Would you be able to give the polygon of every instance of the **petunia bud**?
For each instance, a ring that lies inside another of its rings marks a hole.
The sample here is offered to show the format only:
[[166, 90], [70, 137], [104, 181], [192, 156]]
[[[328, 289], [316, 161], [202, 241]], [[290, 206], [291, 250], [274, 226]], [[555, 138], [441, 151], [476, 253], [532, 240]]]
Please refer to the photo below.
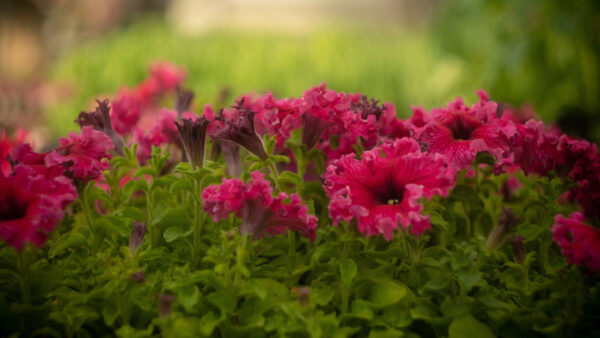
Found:
[[205, 149], [206, 130], [208, 126], [209, 121], [202, 117], [200, 117], [195, 120], [188, 119], [184, 119], [175, 123], [179, 131], [186, 155], [188, 160], [194, 168], [202, 168], [203, 164]]
[[299, 287], [295, 290], [297, 291], [298, 300], [301, 306], [303, 306], [303, 307], [308, 305], [310, 300], [310, 287]]
[[134, 220], [133, 223], [133, 227], [131, 235], [130, 240], [129, 248], [132, 256], [136, 253], [135, 252], [139, 246], [141, 246], [144, 237], [146, 232], [146, 224], [142, 222], [139, 222]]
[[160, 317], [164, 317], [168, 316], [171, 312], [171, 305], [174, 300], [175, 300], [175, 296], [172, 294], [168, 294], [170, 293], [164, 294], [160, 293], [158, 296], [158, 309], [159, 315]]
[[134, 283], [145, 283], [145, 273], [142, 269], [141, 271], [134, 273], [133, 272], [130, 276], [130, 280]]
[[517, 226], [519, 222], [519, 218], [513, 213], [511, 209], [507, 208], [503, 208], [502, 212], [499, 217], [497, 224], [489, 235], [485, 245], [486, 250], [492, 250], [497, 249], [504, 240], [508, 234], [513, 228]]
[[108, 136], [109, 136], [114, 145], [114, 152], [121, 156], [125, 155], [123, 151], [125, 144], [123, 139], [113, 129], [110, 117], [110, 109], [108, 105], [108, 100], [101, 101], [97, 100], [98, 104], [94, 112], [81, 112], [75, 122], [79, 124], [82, 128], [85, 126], [91, 126], [96, 130], [103, 132]]
[[224, 139], [232, 141], [242, 146], [261, 159], [264, 160], [268, 157], [264, 148], [262, 141], [258, 136], [255, 130], [254, 123], [254, 118], [255, 112], [243, 106], [244, 98], [233, 107], [238, 110], [238, 117], [228, 120], [226, 120], [222, 110], [217, 118], [218, 119], [224, 122], [224, 127], [214, 132], [213, 138], [218, 140], [220, 139]]
[[302, 115], [303, 124], [301, 140], [308, 150], [314, 147], [318, 142], [324, 130], [333, 125], [333, 123], [328, 123], [320, 119], [311, 113], [307, 112]]
[[522, 265], [525, 261], [526, 255], [526, 250], [524, 246], [524, 237], [520, 235], [514, 235], [510, 237], [511, 245], [514, 257], [516, 262]]

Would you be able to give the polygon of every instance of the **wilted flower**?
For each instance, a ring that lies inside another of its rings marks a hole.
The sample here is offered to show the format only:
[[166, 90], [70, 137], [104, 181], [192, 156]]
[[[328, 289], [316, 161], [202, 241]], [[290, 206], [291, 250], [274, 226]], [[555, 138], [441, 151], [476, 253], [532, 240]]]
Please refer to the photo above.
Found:
[[561, 251], [566, 258], [568, 263], [582, 265], [586, 266], [590, 271], [595, 272], [600, 271], [600, 230], [584, 223], [584, 215], [580, 212], [574, 212], [566, 218], [559, 214], [555, 216], [555, 223], [552, 229], [554, 242], [561, 248]]
[[0, 236], [9, 244], [20, 250], [26, 242], [30, 242], [39, 247], [45, 243], [49, 233], [63, 217], [63, 209], [71, 202], [77, 198], [76, 191], [70, 180], [60, 174], [54, 176], [41, 174], [34, 168], [24, 165], [17, 165], [13, 176], [6, 176], [0, 173]]
[[249, 235], [254, 239], [262, 237], [266, 232], [271, 235], [283, 234], [288, 230], [296, 231], [313, 240], [318, 219], [313, 215], [309, 215], [307, 206], [303, 204], [299, 196], [295, 194], [280, 193], [276, 198], [272, 196], [273, 190], [269, 182], [264, 179], [264, 174], [255, 170], [252, 174], [252, 182], [244, 183], [240, 180], [235, 178], [229, 179], [224, 178], [221, 185], [212, 185], [203, 190], [202, 197], [204, 209], [216, 221], [225, 218], [231, 213], [235, 213], [237, 217], [243, 218], [240, 227], [241, 235]]
[[512, 209], [508, 208], [503, 208], [496, 225], [492, 230], [487, 239], [485, 245], [486, 249], [491, 250], [498, 248], [512, 229], [517, 226], [519, 222], [519, 218], [513, 213]]
[[525, 238], [521, 235], [514, 235], [510, 237], [512, 251], [516, 262], [522, 265], [525, 261], [526, 255], [526, 250], [524, 244], [524, 242]]
[[445, 158], [437, 154], [422, 153], [417, 143], [413, 139], [404, 138], [363, 153], [362, 159], [355, 159], [353, 155], [346, 155], [329, 166], [324, 176], [325, 180], [324, 188], [331, 199], [329, 206], [329, 213], [336, 223], [342, 220], [349, 221], [355, 218], [358, 222], [358, 229], [368, 236], [381, 234], [388, 240], [393, 239], [393, 233], [400, 223], [406, 230], [410, 225], [412, 233], [421, 234], [430, 227], [429, 217], [421, 214], [423, 207], [418, 200], [424, 196], [429, 199], [434, 195], [446, 195], [453, 186], [455, 179], [455, 171], [447, 167]]
[[85, 126], [92, 126], [95, 130], [103, 132], [110, 137], [114, 145], [114, 151], [119, 155], [123, 156], [124, 154], [123, 150], [125, 145], [123, 140], [114, 130], [111, 123], [110, 114], [109, 116], [110, 109], [108, 104], [108, 100], [101, 101], [97, 100], [98, 106], [94, 112], [81, 112], [75, 122], [79, 124], [82, 129]]
[[105, 133], [95, 130], [90, 126], [83, 126], [80, 136], [74, 133], [69, 133], [69, 138], [60, 138], [60, 147], [48, 153], [45, 157], [45, 162], [47, 166], [58, 165], [63, 165], [66, 169], [66, 173], [76, 179], [83, 181], [93, 180], [98, 178], [101, 174], [101, 172], [109, 167], [109, 163], [103, 159], [111, 159], [111, 154], [107, 152], [114, 147], [113, 142]]
[[129, 247], [132, 257], [135, 253], [135, 252], [139, 246], [141, 246], [144, 237], [147, 229], [145, 223], [134, 220], [133, 225], [132, 232], [130, 238]]
[[195, 120], [188, 119], [184, 119], [175, 123], [180, 135], [188, 161], [196, 168], [202, 168], [203, 164], [205, 149], [206, 132], [209, 122], [209, 121], [202, 117]]
[[217, 118], [222, 123], [221, 128], [214, 131], [212, 135], [215, 140], [223, 139], [232, 141], [240, 145], [264, 161], [267, 157], [262, 141], [258, 136], [254, 127], [254, 117], [256, 113], [248, 108], [244, 107], [244, 100], [242, 100], [234, 107], [235, 111], [228, 119], [225, 115], [222, 110]]
[[161, 293], [158, 296], [158, 310], [160, 317], [165, 317], [171, 314], [171, 307], [172, 303], [175, 299], [175, 295], [168, 293], [165, 294]]

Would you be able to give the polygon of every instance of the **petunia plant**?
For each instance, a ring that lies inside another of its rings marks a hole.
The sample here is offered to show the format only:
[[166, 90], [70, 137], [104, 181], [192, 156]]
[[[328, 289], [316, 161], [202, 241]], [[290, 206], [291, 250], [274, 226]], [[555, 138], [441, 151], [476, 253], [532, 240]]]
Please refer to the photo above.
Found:
[[460, 97], [442, 108], [413, 107], [411, 118], [398, 119], [395, 107], [359, 93], [347, 94], [319, 85], [294, 98], [277, 98], [273, 93], [243, 95], [226, 107], [194, 107], [194, 93], [184, 89], [186, 71], [166, 63], [154, 63], [145, 81], [132, 88], [123, 88], [110, 98], [97, 100], [96, 110], [72, 115], [81, 130], [60, 139], [58, 147], [39, 153], [19, 130], [13, 137], [3, 130], [0, 142], [0, 332], [3, 336], [238, 337], [294, 336], [305, 337], [417, 337], [421, 336], [480, 337], [595, 336], [600, 332], [597, 309], [600, 304], [600, 158], [595, 144], [563, 134], [556, 126], [547, 126], [530, 111], [495, 102], [483, 91], [478, 91], [479, 101], [469, 107]]

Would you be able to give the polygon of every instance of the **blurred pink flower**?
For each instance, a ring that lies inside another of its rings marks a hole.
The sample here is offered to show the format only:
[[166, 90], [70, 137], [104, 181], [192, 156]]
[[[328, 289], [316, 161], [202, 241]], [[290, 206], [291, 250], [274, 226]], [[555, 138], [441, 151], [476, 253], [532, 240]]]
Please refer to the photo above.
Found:
[[578, 212], [574, 212], [566, 218], [559, 214], [555, 216], [555, 223], [552, 229], [554, 242], [561, 248], [561, 251], [566, 258], [569, 264], [574, 264], [583, 265], [591, 271], [596, 272], [600, 271], [600, 230], [583, 223], [584, 217], [582, 213]]

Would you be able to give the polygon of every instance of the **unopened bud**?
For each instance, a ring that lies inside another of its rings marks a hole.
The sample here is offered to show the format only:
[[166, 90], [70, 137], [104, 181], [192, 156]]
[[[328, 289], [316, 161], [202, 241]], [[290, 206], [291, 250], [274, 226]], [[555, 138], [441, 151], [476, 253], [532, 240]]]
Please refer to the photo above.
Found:
[[145, 273], [143, 270], [138, 272], [130, 274], [130, 280], [134, 283], [145, 283]]
[[309, 303], [310, 297], [309, 299], [310, 293], [310, 288], [308, 287], [299, 287], [298, 286], [297, 291], [298, 300], [301, 306], [307, 306]]
[[512, 211], [511, 209], [507, 208], [503, 208], [502, 212], [499, 217], [497, 224], [489, 235], [485, 245], [486, 250], [492, 250], [497, 249], [509, 233], [514, 227], [518, 225], [519, 220]]
[[512, 250], [514, 257], [515, 261], [520, 264], [522, 264], [525, 262], [526, 254], [526, 250], [524, 245], [524, 241], [525, 239], [523, 236], [519, 235], [514, 235], [510, 237], [510, 238]]
[[158, 310], [160, 317], [164, 317], [168, 316], [171, 312], [171, 305], [174, 300], [175, 300], [175, 296], [172, 294], [164, 294], [160, 293], [158, 296]]
[[133, 227], [130, 239], [129, 247], [132, 257], [135, 253], [135, 252], [139, 246], [141, 246], [144, 237], [146, 232], [146, 225], [145, 223], [134, 220], [133, 223]]

